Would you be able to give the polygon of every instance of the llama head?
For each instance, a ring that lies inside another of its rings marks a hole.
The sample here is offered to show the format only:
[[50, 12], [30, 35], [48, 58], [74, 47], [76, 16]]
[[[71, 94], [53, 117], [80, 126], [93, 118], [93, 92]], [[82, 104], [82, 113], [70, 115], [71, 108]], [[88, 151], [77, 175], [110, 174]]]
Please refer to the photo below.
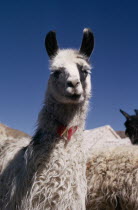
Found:
[[70, 103], [75, 104], [80, 103], [89, 98], [91, 94], [91, 84], [90, 79], [91, 67], [89, 62], [89, 58], [92, 52], [94, 45], [94, 38], [93, 34], [90, 29], [84, 29], [83, 37], [82, 42], [80, 49], [81, 50], [65, 49], [59, 49], [56, 38], [56, 36], [55, 32], [51, 31], [47, 34], [45, 41], [45, 44], [47, 52], [50, 58], [50, 68], [51, 72], [48, 85], [48, 91], [52, 96], [54, 99], [61, 103]]
[[137, 109], [133, 110], [135, 111], [136, 115], [138, 115], [138, 110]]
[[138, 116], [136, 111], [135, 110], [136, 114], [137, 115], [133, 115], [131, 116], [122, 110], [119, 111], [125, 116], [126, 120], [125, 124], [124, 124], [126, 128], [126, 131], [125, 132], [128, 137], [129, 135], [129, 137], [131, 140], [132, 144], [138, 144]]

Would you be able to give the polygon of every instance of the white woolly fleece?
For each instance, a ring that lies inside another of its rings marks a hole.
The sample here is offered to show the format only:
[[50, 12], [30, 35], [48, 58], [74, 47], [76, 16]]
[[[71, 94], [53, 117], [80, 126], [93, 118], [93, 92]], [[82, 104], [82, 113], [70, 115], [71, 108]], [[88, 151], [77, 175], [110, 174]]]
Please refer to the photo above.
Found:
[[122, 145], [118, 146], [102, 148], [98, 148], [94, 150], [91, 159], [87, 164], [87, 172], [86, 177], [87, 175], [88, 188], [88, 192], [86, 209], [91, 210], [91, 209], [95, 210], [99, 210], [103, 209], [110, 210], [120, 209], [131, 210], [131, 209], [136, 210], [138, 209], [138, 147], [130, 145], [126, 146], [127, 145]]

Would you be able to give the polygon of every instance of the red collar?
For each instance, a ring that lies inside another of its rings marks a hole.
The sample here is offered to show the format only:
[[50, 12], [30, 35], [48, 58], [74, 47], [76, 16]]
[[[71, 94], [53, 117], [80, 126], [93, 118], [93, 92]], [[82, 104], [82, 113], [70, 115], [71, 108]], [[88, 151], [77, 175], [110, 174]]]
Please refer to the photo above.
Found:
[[70, 140], [72, 136], [76, 131], [78, 128], [78, 126], [73, 126], [69, 128], [66, 127], [62, 125], [61, 125], [57, 128], [57, 132], [60, 137], [64, 136], [68, 141]]
[[57, 134], [61, 137], [65, 137], [65, 139], [67, 139], [69, 141], [74, 133], [75, 133], [78, 128], [78, 126], [73, 126], [69, 128], [68, 128], [61, 124], [62, 123], [58, 120], [56, 118], [53, 114], [54, 113], [49, 112], [46, 108], [46, 110], [49, 114], [53, 116], [54, 120], [58, 122], [60, 124], [57, 129]]

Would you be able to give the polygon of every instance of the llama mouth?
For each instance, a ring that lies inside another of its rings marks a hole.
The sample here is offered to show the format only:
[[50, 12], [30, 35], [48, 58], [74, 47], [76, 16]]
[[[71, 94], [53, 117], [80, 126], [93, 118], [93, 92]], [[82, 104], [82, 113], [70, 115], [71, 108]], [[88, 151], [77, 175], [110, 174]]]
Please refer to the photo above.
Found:
[[72, 100], [79, 100], [81, 98], [81, 94], [74, 94], [72, 95], [68, 95], [67, 97]]

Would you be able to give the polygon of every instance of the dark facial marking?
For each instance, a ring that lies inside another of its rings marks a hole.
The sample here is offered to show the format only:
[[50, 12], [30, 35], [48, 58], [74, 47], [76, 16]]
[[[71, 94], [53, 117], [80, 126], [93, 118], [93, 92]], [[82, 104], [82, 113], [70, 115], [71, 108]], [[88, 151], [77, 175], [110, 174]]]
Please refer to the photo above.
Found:
[[59, 68], [56, 69], [51, 71], [51, 75], [53, 75], [57, 80], [62, 72], [63, 74], [63, 71], [66, 69], [63, 67]]
[[81, 81], [84, 81], [89, 73], [90, 73], [87, 69], [83, 69], [84, 67], [82, 65], [78, 64], [76, 64], [80, 74], [80, 77]]
[[60, 70], [56, 70], [52, 72], [52, 74], [55, 78], [59, 78], [59, 76], [61, 73], [61, 71]]

